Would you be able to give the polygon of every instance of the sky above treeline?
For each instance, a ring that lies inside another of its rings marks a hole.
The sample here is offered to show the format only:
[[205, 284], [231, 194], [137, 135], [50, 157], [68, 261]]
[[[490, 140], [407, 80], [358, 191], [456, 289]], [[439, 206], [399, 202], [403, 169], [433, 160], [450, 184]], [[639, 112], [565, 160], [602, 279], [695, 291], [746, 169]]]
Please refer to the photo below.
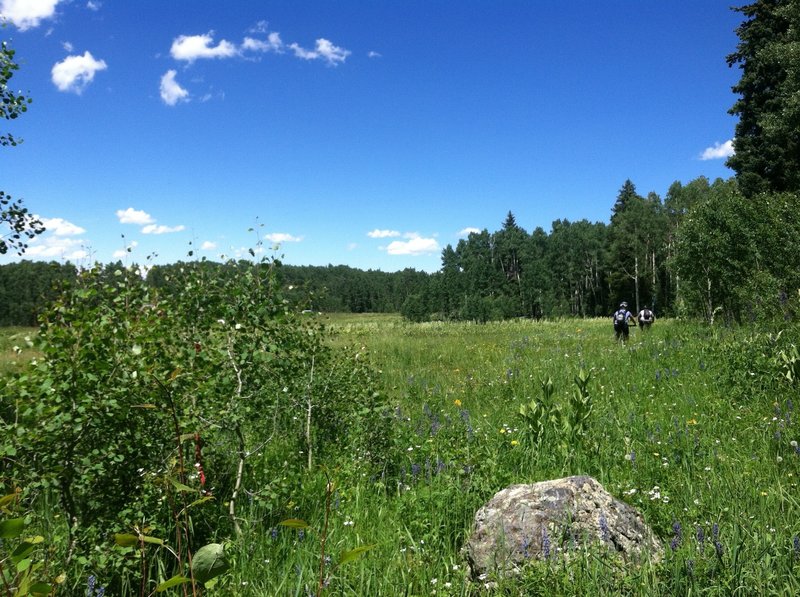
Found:
[[[438, 271], [442, 248], [479, 229], [498, 230], [510, 210], [522, 228], [549, 230], [554, 219], [608, 221], [619, 190], [629, 178], [642, 196], [652, 191], [663, 197], [673, 182], [732, 176], [726, 165], [736, 121], [729, 113], [740, 71], [726, 66], [726, 56], [735, 50], [741, 15], [731, 10], [730, 0], [632, 0], [564, 2], [554, 0], [254, 1], [158, 0], [0, 0], [1, 36], [15, 51], [19, 68], [8, 86], [34, 98], [28, 112], [0, 129], [25, 139], [18, 147], [0, 148], [0, 189], [19, 199], [45, 222], [48, 231], [31, 243], [25, 259], [90, 262], [166, 263], [203, 256], [213, 260], [273, 254], [294, 265], [344, 264], [363, 269]], [[9, 253], [0, 263], [19, 260]]]

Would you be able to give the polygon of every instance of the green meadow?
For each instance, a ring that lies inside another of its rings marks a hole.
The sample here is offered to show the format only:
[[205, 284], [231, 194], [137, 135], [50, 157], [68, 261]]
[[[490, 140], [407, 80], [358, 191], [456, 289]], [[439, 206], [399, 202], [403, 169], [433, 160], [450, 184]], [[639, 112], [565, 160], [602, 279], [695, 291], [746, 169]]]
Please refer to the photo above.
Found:
[[[383, 469], [367, 473], [360, 463], [341, 458], [338, 465], [280, 479], [281, 469], [265, 445], [252, 464], [282, 497], [280, 506], [254, 498], [257, 488], [239, 509], [242, 537], [224, 539], [231, 567], [205, 595], [308, 595], [322, 593], [336, 595], [391, 595], [754, 594], [797, 594], [800, 589], [800, 507], [797, 487], [800, 465], [795, 405], [798, 401], [797, 365], [788, 331], [780, 335], [741, 328], [720, 329], [672, 320], [659, 321], [648, 334], [633, 329], [627, 346], [615, 342], [610, 322], [604, 319], [538, 322], [521, 320], [480, 325], [465, 323], [408, 323], [396, 316], [318, 315], [337, 347], [371, 363], [378, 373], [391, 421], [391, 441], [380, 447]], [[558, 545], [549, 561], [531, 561], [518, 577], [470, 579], [463, 549], [476, 510], [503, 487], [580, 474], [593, 476], [614, 495], [639, 509], [662, 540], [665, 557], [657, 564], [625, 567], [602, 546], [565, 557], [570, 545]], [[31, 348], [23, 344], [36, 330], [6, 329], [0, 342], [4, 370], [15, 370]], [[579, 375], [585, 379], [591, 411], [579, 430], [564, 428], [561, 416], [572, 408]], [[535, 401], [544, 411], [543, 423], [532, 420], [526, 406]], [[61, 523], [55, 508], [43, 525], [56, 534]], [[122, 586], [126, 595], [151, 594], [132, 583]], [[81, 594], [84, 579], [65, 594]], [[157, 576], [156, 556], [147, 562]]]
[[[660, 321], [647, 335], [634, 330], [627, 347], [616, 343], [607, 320], [519, 321], [480, 325], [447, 323], [407, 324], [394, 316], [346, 316], [327, 318], [337, 344], [368, 355], [377, 366], [394, 410], [394, 436], [390, 461], [396, 469], [382, 478], [361, 478], [343, 469], [328, 472], [335, 485], [326, 538], [326, 551], [333, 556], [361, 545], [374, 546], [357, 562], [344, 566], [330, 577], [331, 594], [370, 595], [467, 595], [481, 592], [482, 581], [469, 582], [462, 546], [469, 534], [474, 511], [506, 485], [584, 474], [594, 476], [613, 494], [638, 508], [663, 540], [666, 555], [661, 564], [626, 570], [602, 552], [587, 554], [567, 567], [562, 559], [533, 563], [519, 579], [500, 581], [495, 594], [794, 594], [799, 590], [800, 540], [797, 478], [800, 473], [794, 405], [798, 387], [779, 378], [786, 371], [777, 355], [759, 352], [776, 339], [742, 330], [716, 330], [676, 321]], [[248, 517], [252, 524], [231, 576], [238, 595], [303, 594], [316, 587], [325, 501], [324, 481], [317, 477], [318, 501], [297, 500], [296, 514], [318, 531], [303, 534], [277, 525], [267, 529], [257, 509]], [[580, 370], [588, 372], [592, 409], [585, 435], [568, 440], [560, 429], [549, 429], [533, 443], [520, 406], [542, 398], [542, 382], [552, 379], [554, 403], [566, 405]], [[756, 362], [748, 362], [747, 350], [754, 351]]]

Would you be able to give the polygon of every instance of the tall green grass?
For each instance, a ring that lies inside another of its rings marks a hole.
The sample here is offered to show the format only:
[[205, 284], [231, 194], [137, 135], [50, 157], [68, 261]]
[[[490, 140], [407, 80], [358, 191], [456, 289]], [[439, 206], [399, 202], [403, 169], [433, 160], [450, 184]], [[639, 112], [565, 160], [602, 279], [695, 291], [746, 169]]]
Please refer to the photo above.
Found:
[[[730, 391], [731, 361], [720, 357], [719, 343], [728, 335], [678, 321], [659, 321], [648, 335], [634, 330], [627, 346], [616, 343], [607, 320], [541, 322], [521, 321], [475, 325], [464, 323], [409, 324], [392, 319], [330, 318], [338, 344], [367, 353], [381, 372], [393, 411], [395, 438], [383, 471], [367, 475], [357, 463], [327, 473], [336, 484], [329, 524], [329, 592], [338, 595], [468, 595], [478, 591], [483, 583], [468, 582], [463, 549], [475, 511], [503, 486], [579, 474], [593, 475], [618, 497], [638, 508], [666, 545], [662, 563], [626, 571], [602, 555], [590, 554], [567, 567], [559, 560], [531, 564], [518, 579], [500, 580], [495, 594], [796, 594], [800, 589], [800, 512], [797, 487], [800, 463], [795, 441], [800, 441], [794, 411], [797, 387], [765, 384], [783, 391], [745, 396]], [[227, 587], [239, 595], [303, 595], [316, 590], [320, 531], [304, 534], [277, 526], [278, 514], [253, 508], [246, 516], [249, 524]], [[589, 387], [593, 405], [587, 436], [570, 444], [553, 431], [541, 445], [528, 442], [518, 411], [522, 404], [541, 397], [543, 380], [552, 378], [556, 400], [563, 403], [575, 389], [573, 378], [582, 369], [591, 372]], [[324, 520], [324, 477], [312, 474], [282, 515], [293, 514], [321, 530]], [[363, 544], [376, 545], [363, 558], [333, 571], [338, 554]]]
[[[608, 320], [517, 321], [476, 325], [464, 323], [407, 324], [397, 317], [323, 316], [335, 342], [370, 359], [380, 372], [393, 426], [392, 443], [377, 454], [381, 469], [343, 456], [339, 467], [288, 476], [268, 444], [251, 461], [263, 480], [239, 507], [243, 537], [228, 543], [233, 568], [209, 594], [251, 596], [316, 594], [319, 576], [321, 545], [327, 515], [325, 578], [327, 595], [573, 595], [577, 594], [704, 595], [800, 594], [800, 451], [796, 407], [800, 402], [798, 385], [780, 381], [779, 345], [768, 334], [751, 330], [716, 330], [676, 321], [659, 321], [648, 334], [633, 330], [628, 345], [616, 343]], [[581, 474], [595, 476], [612, 494], [638, 508], [665, 544], [661, 563], [623, 569], [608, 553], [587, 551], [567, 564], [558, 555], [547, 562], [532, 562], [517, 578], [469, 580], [464, 551], [475, 511], [504, 486]], [[549, 429], [540, 443], [532, 441], [519, 414], [521, 405], [543, 398], [542, 383], [551, 378], [557, 404], [566, 404], [576, 388], [574, 378], [582, 370], [592, 373], [588, 386], [593, 407], [586, 434], [569, 440], [560, 430]], [[8, 331], [0, 347], [4, 355], [31, 331]], [[338, 559], [359, 546], [371, 548], [356, 560], [337, 567]], [[275, 486], [288, 497], [282, 504], [257, 499]], [[301, 532], [278, 524], [288, 518], [304, 519], [311, 527]], [[334, 486], [326, 516], [326, 485]], [[485, 594], [485, 583], [498, 583]]]

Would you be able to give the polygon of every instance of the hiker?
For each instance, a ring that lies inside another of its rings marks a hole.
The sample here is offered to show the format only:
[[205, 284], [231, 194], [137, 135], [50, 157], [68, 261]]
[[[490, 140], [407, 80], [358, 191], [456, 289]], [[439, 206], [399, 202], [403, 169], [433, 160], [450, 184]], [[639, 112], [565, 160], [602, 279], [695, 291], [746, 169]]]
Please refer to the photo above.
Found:
[[619, 309], [613, 314], [613, 320], [615, 335], [617, 341], [622, 340], [624, 344], [629, 339], [629, 325], [628, 323], [631, 319], [636, 324], [636, 320], [632, 313], [628, 309], [628, 304], [624, 300], [620, 305]]
[[637, 316], [638, 324], [642, 331], [647, 331], [655, 320], [655, 316], [652, 310], [651, 311], [646, 304]]

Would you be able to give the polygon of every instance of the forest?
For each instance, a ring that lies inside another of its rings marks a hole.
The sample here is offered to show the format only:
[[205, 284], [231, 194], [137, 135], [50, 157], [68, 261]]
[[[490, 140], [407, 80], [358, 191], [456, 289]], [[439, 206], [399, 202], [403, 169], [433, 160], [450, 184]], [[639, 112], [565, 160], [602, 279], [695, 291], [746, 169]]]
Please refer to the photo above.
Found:
[[[653, 191], [642, 197], [631, 180], [625, 180], [611, 209], [610, 223], [556, 220], [548, 232], [539, 227], [528, 233], [509, 211], [499, 230], [474, 233], [443, 250], [441, 270], [430, 274], [412, 269], [395, 272], [363, 271], [343, 265], [299, 266], [276, 263], [276, 274], [286, 288], [294, 288], [310, 309], [323, 312], [401, 313], [410, 321], [486, 321], [519, 318], [595, 317], [609, 315], [623, 299], [638, 310], [647, 305], [660, 316], [678, 316], [739, 322], [794, 317], [800, 280], [796, 248], [800, 243], [800, 205], [796, 193], [764, 193], [745, 199], [735, 178], [711, 182], [702, 177], [687, 183], [673, 182], [663, 199]], [[76, 277], [78, 268], [71, 264], [23, 262], [0, 266], [0, 325], [34, 325], [43, 306], [57, 294], [55, 283]], [[147, 283], [157, 289], [169, 284], [170, 273], [187, 265], [183, 263], [154, 266], [146, 272]], [[225, 276], [232, 264], [203, 262], [201, 266]], [[110, 271], [122, 267], [120, 262], [103, 266]]]

